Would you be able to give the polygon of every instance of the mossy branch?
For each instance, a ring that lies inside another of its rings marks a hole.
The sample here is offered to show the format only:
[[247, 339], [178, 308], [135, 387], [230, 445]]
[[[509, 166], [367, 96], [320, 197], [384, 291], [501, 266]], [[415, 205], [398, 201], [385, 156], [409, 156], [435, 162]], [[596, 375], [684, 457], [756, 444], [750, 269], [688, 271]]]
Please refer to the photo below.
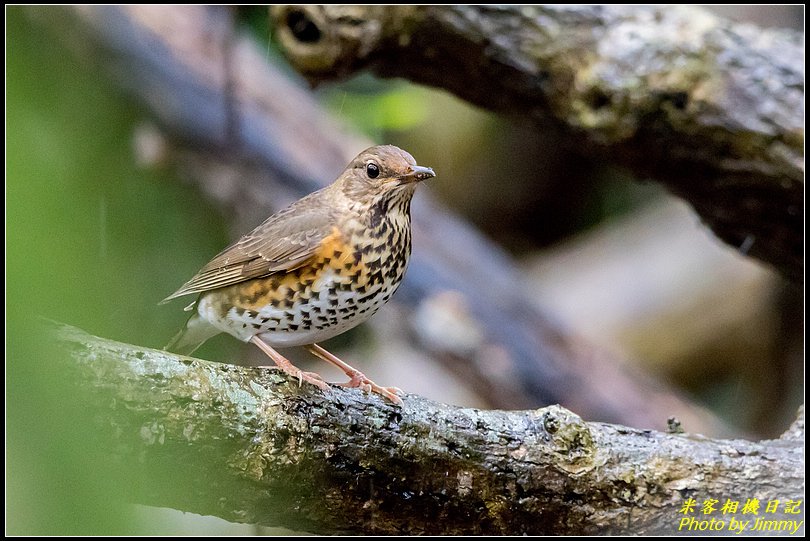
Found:
[[[76, 328], [57, 324], [55, 335], [69, 362], [66, 374], [74, 376], [93, 412], [100, 443], [122, 462], [144, 469], [134, 497], [141, 503], [218, 516], [231, 521], [281, 526], [318, 533], [415, 534], [496, 534], [675, 533], [683, 516], [678, 513], [685, 499], [802, 499], [804, 480], [803, 435], [803, 415], [783, 439], [758, 442], [708, 439], [694, 434], [654, 432], [601, 423], [588, 423], [559, 405], [530, 411], [483, 411], [443, 405], [409, 394], [400, 408], [357, 390], [334, 388], [327, 392], [296, 382], [273, 370], [213, 363], [93, 337]], [[793, 520], [797, 516], [773, 514], [768, 519]]]

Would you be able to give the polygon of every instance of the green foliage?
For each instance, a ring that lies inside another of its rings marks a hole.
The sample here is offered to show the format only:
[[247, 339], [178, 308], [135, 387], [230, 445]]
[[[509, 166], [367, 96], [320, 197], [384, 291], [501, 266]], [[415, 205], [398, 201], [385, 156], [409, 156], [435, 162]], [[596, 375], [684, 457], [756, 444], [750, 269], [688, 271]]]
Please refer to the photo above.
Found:
[[110, 464], [103, 453], [86, 452], [93, 435], [86, 428], [90, 423], [60, 371], [59, 351], [52, 348], [38, 321], [42, 317], [68, 322], [97, 333], [144, 345], [162, 346], [186, 317], [178, 308], [157, 307], [157, 301], [177, 287], [178, 267], [189, 275], [225, 242], [222, 226], [191, 187], [184, 187], [165, 172], [137, 169], [132, 150], [132, 132], [140, 118], [136, 108], [87, 67], [73, 60], [73, 56], [25, 17], [22, 7], [7, 8], [7, 164], [6, 198], [7, 294], [7, 534], [73, 534], [134, 533], [130, 506], [124, 505], [130, 487], [121, 485], [121, 478], [137, 480], [137, 472], [125, 464]]
[[339, 117], [343, 117], [372, 140], [381, 141], [388, 139], [387, 134], [391, 132], [403, 132], [420, 126], [427, 120], [429, 108], [427, 102], [430, 98], [430, 91], [411, 84], [375, 80], [368, 76], [360, 76], [345, 84], [323, 91], [322, 100], [328, 109]]

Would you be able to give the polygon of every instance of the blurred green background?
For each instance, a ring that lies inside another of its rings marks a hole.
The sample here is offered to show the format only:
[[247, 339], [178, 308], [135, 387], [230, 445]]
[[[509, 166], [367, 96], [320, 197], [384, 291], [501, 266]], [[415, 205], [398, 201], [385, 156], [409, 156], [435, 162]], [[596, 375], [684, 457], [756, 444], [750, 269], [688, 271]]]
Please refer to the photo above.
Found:
[[[42, 28], [31, 23], [21, 8], [7, 8], [6, 97], [6, 302], [7, 534], [68, 534], [137, 533], [139, 521], [133, 519], [132, 506], [124, 503], [120, 466], [107, 464], [104, 453], [87, 453], [88, 422], [59, 373], [58, 351], [52, 351], [43, 332], [42, 317], [75, 325], [95, 334], [128, 342], [160, 347], [183, 322], [182, 312], [158, 307], [156, 303], [178, 285], [178, 268], [192, 274], [195, 263], [190, 255], [215, 253], [227, 242], [222, 221], [197, 190], [180, 183], [168, 173], [137, 168], [132, 151], [132, 132], [143, 116], [130, 102]], [[119, 469], [111, 482], [109, 467]]]
[[[226, 218], [194, 187], [182, 182], [170, 168], [138, 167], [132, 138], [146, 115], [90, 63], [85, 63], [27, 16], [22, 7], [6, 7], [6, 95], [6, 398], [7, 534], [95, 534], [254, 533], [252, 528], [179, 513], [126, 505], [128, 465], [112, 464], [102, 451], [92, 452], [89, 413], [80, 409], [59, 372], [59, 352], [49, 346], [40, 317], [65, 322], [100, 336], [146, 346], [162, 347], [187, 317], [177, 306], [160, 307], [156, 304], [227, 243]], [[400, 82], [363, 77], [316, 91], [327, 108], [375, 141], [398, 144], [442, 172], [442, 181], [430, 189], [530, 266], [531, 258], [568, 240], [667, 197], [656, 186], [630, 182], [617, 171], [592, 162], [557, 140], [558, 133], [543, 133], [468, 106], [443, 93]], [[763, 394], [754, 384], [763, 369], [737, 370], [738, 349], [712, 348], [700, 355], [690, 352], [688, 362], [660, 372], [671, 381], [682, 384], [728, 419], [740, 415], [741, 390]], [[245, 8], [239, 19], [262, 39], [269, 37], [264, 8]], [[771, 305], [796, 311], [795, 291], [778, 284], [772, 290]], [[750, 433], [769, 433], [760, 408], [737, 423]], [[212, 344], [202, 357], [213, 358], [237, 351], [238, 344], [225, 338]], [[786, 350], [795, 342], [795, 321], [784, 321], [792, 334], [779, 334]], [[711, 362], [719, 367], [708, 380], [703, 369]]]

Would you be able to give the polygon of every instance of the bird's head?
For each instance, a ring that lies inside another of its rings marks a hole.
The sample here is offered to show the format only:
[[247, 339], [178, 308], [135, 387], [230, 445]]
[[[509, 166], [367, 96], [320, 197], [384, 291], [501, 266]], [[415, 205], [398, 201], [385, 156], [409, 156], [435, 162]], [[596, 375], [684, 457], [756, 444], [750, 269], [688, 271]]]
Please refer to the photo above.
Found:
[[421, 181], [436, 176], [431, 168], [417, 165], [415, 159], [407, 152], [393, 145], [382, 145], [369, 148], [359, 154], [348, 166], [338, 181], [342, 190], [346, 196], [356, 201], [366, 201], [403, 195], [412, 195], [416, 185]]

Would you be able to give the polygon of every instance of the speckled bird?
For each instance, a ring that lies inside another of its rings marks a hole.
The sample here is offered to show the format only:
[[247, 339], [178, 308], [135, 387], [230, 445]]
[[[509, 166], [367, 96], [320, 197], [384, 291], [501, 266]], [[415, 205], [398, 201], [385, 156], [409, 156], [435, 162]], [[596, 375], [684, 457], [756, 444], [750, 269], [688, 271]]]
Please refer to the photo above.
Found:
[[274, 215], [216, 256], [192, 278], [162, 302], [186, 295], [199, 295], [187, 309], [196, 311], [166, 349], [189, 355], [212, 336], [224, 332], [257, 346], [284, 372], [325, 390], [327, 383], [316, 373], [301, 371], [274, 348], [305, 346], [308, 351], [343, 370], [350, 379], [343, 386], [360, 387], [383, 396], [395, 403], [401, 403], [396, 389], [381, 387], [317, 344], [342, 333], [369, 319], [397, 291], [408, 265], [411, 251], [410, 204], [418, 182], [436, 176], [431, 168], [419, 166], [409, 153], [395, 146], [387, 145], [369, 148], [355, 157], [334, 183], [301, 199]]

